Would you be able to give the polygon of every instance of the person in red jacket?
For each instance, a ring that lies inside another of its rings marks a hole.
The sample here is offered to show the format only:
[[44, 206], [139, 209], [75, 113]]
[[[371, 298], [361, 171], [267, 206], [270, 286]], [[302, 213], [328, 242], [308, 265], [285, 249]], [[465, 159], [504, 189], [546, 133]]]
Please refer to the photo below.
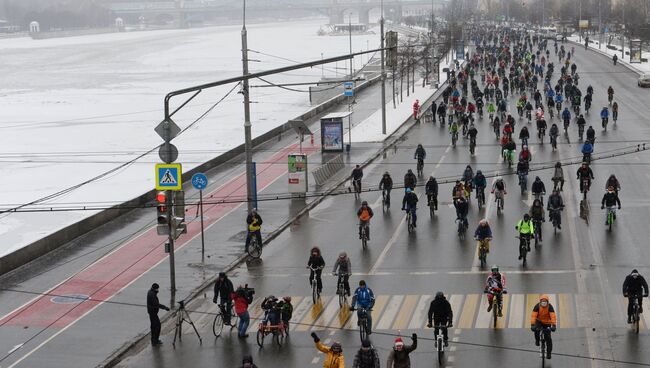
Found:
[[238, 316], [240, 320], [238, 328], [238, 336], [241, 338], [247, 338], [249, 334], [246, 334], [250, 321], [250, 316], [248, 311], [248, 307], [253, 301], [254, 290], [248, 287], [248, 285], [243, 286], [239, 285], [237, 289], [232, 293], [232, 297], [234, 304], [235, 312]]
[[419, 100], [417, 98], [413, 105], [413, 118], [416, 120], [418, 120], [419, 116], [419, 112], [420, 108]]

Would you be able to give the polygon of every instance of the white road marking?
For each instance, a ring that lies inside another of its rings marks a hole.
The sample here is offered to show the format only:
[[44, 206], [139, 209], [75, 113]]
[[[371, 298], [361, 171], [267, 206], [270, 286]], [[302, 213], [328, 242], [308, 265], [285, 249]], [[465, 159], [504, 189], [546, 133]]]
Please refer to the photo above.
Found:
[[414, 311], [410, 322], [408, 326], [409, 329], [421, 329], [427, 317], [426, 311], [428, 304], [432, 297], [431, 295], [422, 295]]

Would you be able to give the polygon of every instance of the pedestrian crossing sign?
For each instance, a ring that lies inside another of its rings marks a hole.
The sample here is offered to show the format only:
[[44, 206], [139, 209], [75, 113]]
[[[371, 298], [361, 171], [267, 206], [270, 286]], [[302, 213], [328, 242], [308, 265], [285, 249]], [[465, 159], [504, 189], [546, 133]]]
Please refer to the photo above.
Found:
[[156, 174], [156, 190], [182, 190], [182, 168], [180, 163], [173, 164], [156, 164], [155, 172]]

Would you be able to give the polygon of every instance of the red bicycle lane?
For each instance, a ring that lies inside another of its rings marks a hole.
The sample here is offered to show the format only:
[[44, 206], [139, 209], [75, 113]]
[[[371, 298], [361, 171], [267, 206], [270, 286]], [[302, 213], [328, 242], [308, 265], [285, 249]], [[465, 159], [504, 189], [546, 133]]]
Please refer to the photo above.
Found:
[[[43, 294], [83, 297], [90, 297], [86, 301], [79, 302], [48, 296], [41, 296], [34, 299], [0, 319], [0, 325], [32, 327], [45, 327], [64, 328], [75, 322], [93, 309], [119, 292], [168, 257], [163, 248], [167, 237], [158, 236], [155, 225], [67, 280], [49, 290]], [[205, 206], [204, 213], [205, 217], [204, 226], [208, 227], [214, 224], [243, 203], [237, 201], [246, 197], [246, 180], [245, 173], [241, 173], [234, 178], [213, 191], [203, 195], [207, 199], [212, 198], [226, 201], [230, 199], [233, 203], [221, 203]], [[293, 144], [272, 155], [269, 159], [257, 164], [257, 183], [259, 188], [265, 188], [287, 172], [286, 158], [288, 154], [295, 152], [298, 145]], [[200, 233], [200, 222], [194, 221], [188, 224], [188, 232], [176, 241], [176, 250], [181, 249]], [[311, 146], [302, 149], [309, 156], [318, 150], [319, 146]]]

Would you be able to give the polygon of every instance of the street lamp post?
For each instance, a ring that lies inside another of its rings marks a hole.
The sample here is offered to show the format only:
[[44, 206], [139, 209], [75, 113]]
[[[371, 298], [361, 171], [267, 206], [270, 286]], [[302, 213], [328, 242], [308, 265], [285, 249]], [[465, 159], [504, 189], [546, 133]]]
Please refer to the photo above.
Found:
[[[247, 207], [249, 214], [253, 208], [253, 194], [252, 151], [251, 123], [250, 118], [250, 107], [249, 84], [249, 80], [245, 78], [242, 82], [242, 91], [244, 99], [244, 115], [245, 151], [247, 190]], [[246, 4], [245, 0], [243, 2], [243, 24], [241, 33], [242, 45], [242, 56], [243, 76], [249, 75], [247, 51], [247, 32], [245, 24], [245, 16]]]
[[386, 78], [385, 67], [385, 53], [384, 49], [385, 45], [384, 18], [383, 0], [381, 0], [380, 11], [380, 35], [381, 61], [381, 107], [382, 129], [382, 134], [387, 134], [386, 119], [386, 103], [385, 92], [386, 88], [385, 83]]

